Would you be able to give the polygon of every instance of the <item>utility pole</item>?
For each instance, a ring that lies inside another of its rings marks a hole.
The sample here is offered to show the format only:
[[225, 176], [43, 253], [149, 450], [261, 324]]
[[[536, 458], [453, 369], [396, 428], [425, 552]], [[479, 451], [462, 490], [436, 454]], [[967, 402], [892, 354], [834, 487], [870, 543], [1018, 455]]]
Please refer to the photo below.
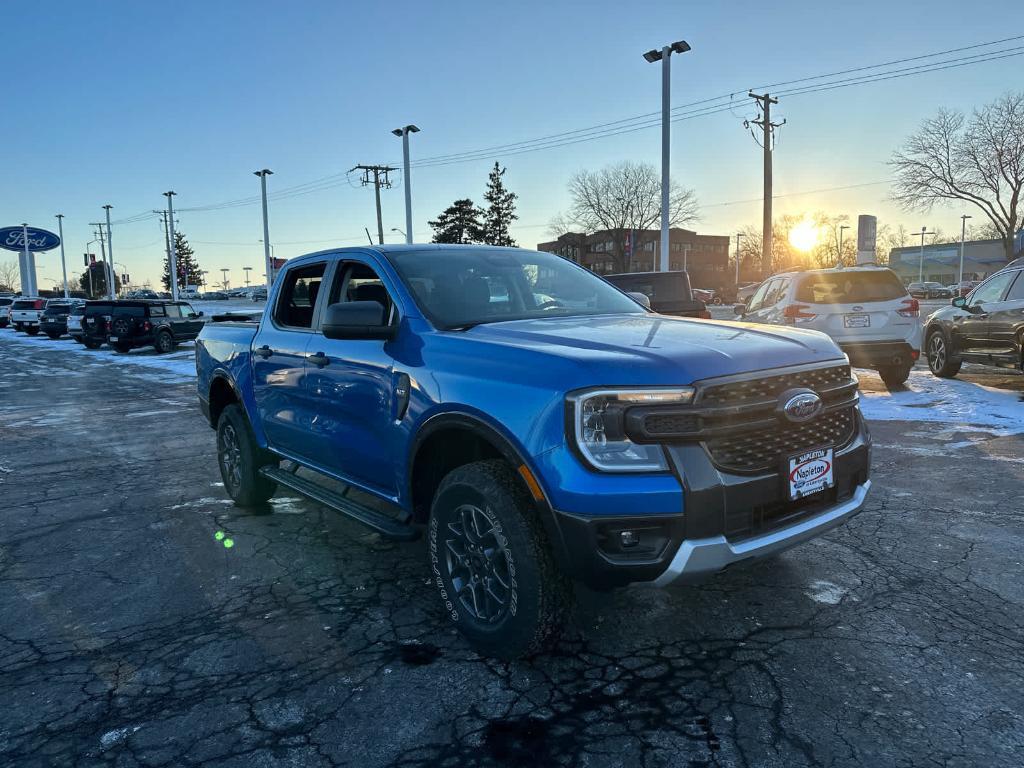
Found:
[[962, 225], [962, 231], [960, 249], [959, 271], [958, 284], [958, 296], [961, 295], [963, 279], [964, 256], [965, 246], [966, 220], [973, 217], [970, 215], [961, 215]]
[[110, 297], [113, 301], [116, 297], [116, 280], [115, 275], [116, 271], [113, 258], [112, 237], [112, 233], [110, 217], [110, 211], [113, 206], [109, 204], [103, 206], [106, 213], [107, 237], [107, 252], [109, 255], [108, 270], [109, 268], [109, 279]]
[[[104, 224], [101, 222], [97, 223], [90, 223], [90, 226], [96, 227], [95, 235], [101, 246], [101, 261], [103, 265], [105, 280], [110, 281], [110, 271], [107, 262], [107, 257], [106, 242], [104, 232]], [[112, 293], [113, 289], [108, 283], [108, 295], [113, 299]]]
[[842, 251], [844, 230], [849, 229], [849, 225], [839, 225], [838, 234], [837, 267], [843, 267], [843, 260]]
[[778, 104], [778, 99], [771, 98], [768, 93], [757, 95], [752, 92], [748, 92], [748, 96], [758, 102], [761, 113], [761, 119], [752, 121], [745, 121], [744, 125], [749, 128], [751, 124], [761, 127], [762, 131], [762, 138], [759, 142], [763, 149], [763, 221], [762, 244], [762, 260], [761, 271], [766, 278], [771, 264], [772, 242], [772, 142], [774, 129], [785, 124], [785, 119], [780, 123], [772, 123], [770, 116], [771, 104]]
[[[363, 172], [362, 185], [365, 186], [373, 183], [375, 192], [378, 239], [379, 245], [384, 243], [380, 193], [381, 187], [390, 188], [391, 184], [388, 176], [389, 172], [397, 170], [397, 167], [361, 164], [354, 167], [349, 172], [359, 170]], [[411, 227], [407, 231], [407, 236], [411, 231]]]
[[69, 292], [67, 278], [65, 255], [65, 250], [62, 225], [63, 214], [57, 214], [56, 217], [58, 221], [58, 232], [60, 239], [61, 258], [64, 295], [65, 299], [69, 299]]
[[157, 210], [153, 209], [153, 213], [159, 214], [165, 235], [165, 257], [167, 261], [168, 269], [170, 275], [170, 239], [168, 230], [167, 215], [167, 211]]
[[266, 177], [273, 174], [272, 170], [264, 168], [253, 173], [261, 178], [261, 187], [263, 230], [264, 235], [263, 240], [264, 248], [266, 285], [268, 296], [272, 287], [274, 279], [274, 265], [271, 253], [271, 248], [269, 237], [268, 205], [267, 196], [267, 184]]
[[228, 288], [228, 282], [227, 273], [229, 272], [229, 268], [221, 268], [220, 270], [222, 273], [222, 289], [227, 290]]
[[177, 268], [177, 259], [174, 232], [173, 198], [176, 194], [173, 190], [163, 193], [167, 200], [168, 207], [167, 214], [168, 233], [170, 249], [170, 287], [172, 296], [172, 300], [177, 301], [179, 297], [178, 289]]
[[743, 233], [736, 233], [736, 246], [735, 269], [735, 284], [738, 290], [739, 281], [741, 253], [740, 252], [740, 240], [743, 236]]
[[918, 282], [923, 282], [923, 269], [924, 247], [925, 235], [934, 235], [936, 232], [927, 232], [925, 226], [922, 226], [920, 234], [921, 240], [919, 258], [919, 277]]

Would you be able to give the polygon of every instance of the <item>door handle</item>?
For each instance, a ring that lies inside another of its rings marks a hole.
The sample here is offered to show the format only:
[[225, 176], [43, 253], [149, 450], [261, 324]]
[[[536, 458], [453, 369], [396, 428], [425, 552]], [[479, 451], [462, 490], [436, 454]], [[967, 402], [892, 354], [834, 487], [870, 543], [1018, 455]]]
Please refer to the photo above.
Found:
[[319, 352], [312, 355], [307, 356], [307, 361], [315, 365], [319, 368], [322, 368], [326, 366], [330, 363], [330, 358], [326, 356], [321, 352]]
[[267, 344], [261, 347], [254, 350], [254, 354], [258, 356], [263, 359], [266, 359], [272, 356], [273, 351]]

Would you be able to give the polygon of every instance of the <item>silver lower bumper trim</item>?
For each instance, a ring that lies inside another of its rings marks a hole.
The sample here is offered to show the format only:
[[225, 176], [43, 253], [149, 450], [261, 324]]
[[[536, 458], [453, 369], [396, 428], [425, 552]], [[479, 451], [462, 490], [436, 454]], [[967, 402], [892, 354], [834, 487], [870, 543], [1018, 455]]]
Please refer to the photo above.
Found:
[[870, 480], [857, 487], [851, 498], [816, 515], [789, 526], [736, 543], [730, 543], [723, 535], [701, 539], [684, 540], [668, 567], [654, 582], [654, 586], [663, 587], [678, 581], [697, 580], [742, 560], [753, 559], [777, 553], [820, 535], [861, 511], [871, 486]]

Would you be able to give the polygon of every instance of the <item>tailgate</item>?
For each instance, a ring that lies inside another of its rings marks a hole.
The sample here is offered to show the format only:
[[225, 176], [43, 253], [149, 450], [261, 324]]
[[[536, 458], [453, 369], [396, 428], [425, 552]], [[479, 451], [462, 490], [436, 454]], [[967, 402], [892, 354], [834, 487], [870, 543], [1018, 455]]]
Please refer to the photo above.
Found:
[[907, 317], [900, 315], [897, 311], [906, 309], [903, 299], [889, 301], [852, 304], [817, 304], [805, 311], [817, 313], [818, 317], [815, 327], [824, 331], [836, 341], [875, 341], [908, 340], [913, 336], [919, 323], [919, 317]]

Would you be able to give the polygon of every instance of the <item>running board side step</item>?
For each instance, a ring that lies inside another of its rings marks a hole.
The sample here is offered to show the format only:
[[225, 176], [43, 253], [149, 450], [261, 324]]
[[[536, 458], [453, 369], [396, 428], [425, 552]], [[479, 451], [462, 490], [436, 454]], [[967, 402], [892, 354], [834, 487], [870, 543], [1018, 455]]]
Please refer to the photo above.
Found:
[[260, 473], [267, 478], [300, 494], [311, 500], [330, 508], [390, 539], [405, 541], [411, 541], [419, 538], [420, 532], [411, 526], [400, 522], [380, 512], [353, 501], [312, 481], [280, 467], [267, 466], [260, 469]]

